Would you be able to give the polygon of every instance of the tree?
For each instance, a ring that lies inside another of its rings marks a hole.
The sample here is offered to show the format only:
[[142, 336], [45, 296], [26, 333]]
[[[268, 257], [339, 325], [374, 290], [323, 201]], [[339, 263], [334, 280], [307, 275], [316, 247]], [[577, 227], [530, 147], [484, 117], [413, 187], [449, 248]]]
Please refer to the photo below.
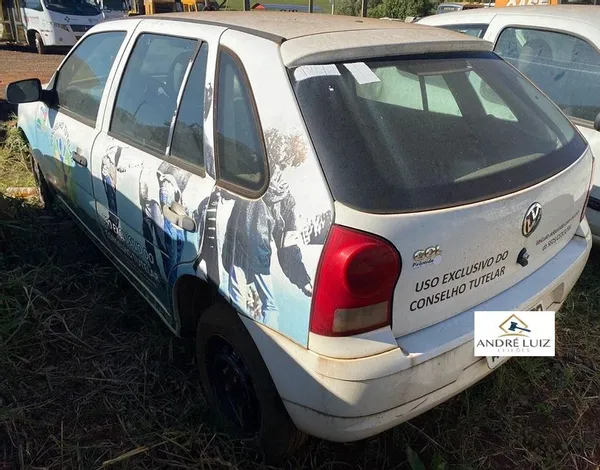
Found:
[[378, 18], [381, 17], [386, 17], [404, 19], [408, 16], [423, 16], [428, 15], [432, 7], [430, 0], [384, 0], [378, 5], [374, 5], [373, 8], [369, 8], [369, 16]]
[[335, 0], [335, 13], [339, 15], [356, 16], [360, 16], [361, 12], [361, 8], [362, 0]]

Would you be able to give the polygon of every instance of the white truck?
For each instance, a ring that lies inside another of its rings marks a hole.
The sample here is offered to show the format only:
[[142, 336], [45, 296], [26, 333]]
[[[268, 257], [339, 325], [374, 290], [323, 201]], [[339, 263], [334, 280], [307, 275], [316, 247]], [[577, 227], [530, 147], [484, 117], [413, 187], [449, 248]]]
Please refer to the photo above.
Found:
[[43, 54], [53, 47], [69, 47], [75, 45], [79, 38], [93, 26], [109, 17], [96, 3], [91, 3], [85, 0], [0, 0], [0, 41], [25, 45], [35, 47], [38, 53]]

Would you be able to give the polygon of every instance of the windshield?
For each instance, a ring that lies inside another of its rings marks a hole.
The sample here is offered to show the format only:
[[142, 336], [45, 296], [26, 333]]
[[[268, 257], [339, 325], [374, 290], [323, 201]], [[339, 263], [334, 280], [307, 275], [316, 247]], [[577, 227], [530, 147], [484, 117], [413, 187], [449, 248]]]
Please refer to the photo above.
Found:
[[340, 64], [301, 66], [290, 72], [294, 89], [308, 129], [335, 199], [359, 210], [382, 213], [419, 211], [465, 204], [510, 193], [537, 183], [568, 167], [584, 153], [586, 144], [567, 119], [540, 91], [494, 53], [435, 54]]
[[97, 6], [84, 0], [44, 0], [44, 3], [47, 9], [55, 12], [69, 15], [92, 16], [100, 15], [101, 13]]

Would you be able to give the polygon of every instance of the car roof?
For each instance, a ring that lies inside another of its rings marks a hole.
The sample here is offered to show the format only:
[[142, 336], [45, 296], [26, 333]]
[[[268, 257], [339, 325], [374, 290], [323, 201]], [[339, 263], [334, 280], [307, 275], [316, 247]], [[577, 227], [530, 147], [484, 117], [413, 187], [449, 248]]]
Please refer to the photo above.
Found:
[[288, 12], [250, 11], [248, 12], [183, 12], [153, 15], [147, 18], [168, 19], [218, 25], [273, 40], [281, 45], [280, 50], [284, 64], [289, 67], [303, 65], [355, 60], [363, 58], [438, 52], [469, 51], [491, 51], [491, 45], [487, 42], [458, 33], [422, 25], [376, 19], [335, 15]]
[[476, 22], [489, 23], [496, 16], [517, 14], [523, 17], [533, 16], [542, 17], [551, 17], [559, 21], [563, 19], [568, 19], [590, 24], [596, 25], [600, 19], [600, 7], [593, 5], [549, 5], [547, 6], [526, 6], [464, 10], [456, 12], [445, 13], [441, 19], [441, 15], [433, 15], [422, 19], [418, 23], [435, 25], [436, 24], [456, 24], [461, 22], [478, 23]]

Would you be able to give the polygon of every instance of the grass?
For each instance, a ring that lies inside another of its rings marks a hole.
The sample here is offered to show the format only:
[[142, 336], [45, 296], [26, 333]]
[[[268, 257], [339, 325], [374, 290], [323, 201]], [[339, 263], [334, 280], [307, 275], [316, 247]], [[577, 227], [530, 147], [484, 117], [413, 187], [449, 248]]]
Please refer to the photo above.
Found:
[[33, 178], [31, 172], [29, 171], [28, 150], [27, 146], [21, 137], [19, 129], [17, 128], [15, 119], [11, 119], [5, 122], [0, 122], [0, 141], [4, 141], [0, 147], [0, 192], [4, 192], [9, 187], [16, 187], [29, 186], [33, 185]]
[[[5, 187], [30, 181], [23, 149], [8, 138], [0, 152], [1, 179], [0, 191], [0, 469], [66, 469], [266, 468], [242, 442], [229, 439], [214, 428], [198, 384], [193, 360], [193, 344], [173, 337], [130, 285], [60, 211], [43, 212], [35, 201], [14, 199], [2, 195]], [[313, 439], [299, 454], [280, 466], [286, 469], [444, 469], [598, 469], [600, 450], [600, 255], [594, 251], [583, 275], [557, 318], [558, 355], [554, 358], [514, 358], [481, 383], [418, 418], [375, 437], [358, 443], [335, 444]]]

